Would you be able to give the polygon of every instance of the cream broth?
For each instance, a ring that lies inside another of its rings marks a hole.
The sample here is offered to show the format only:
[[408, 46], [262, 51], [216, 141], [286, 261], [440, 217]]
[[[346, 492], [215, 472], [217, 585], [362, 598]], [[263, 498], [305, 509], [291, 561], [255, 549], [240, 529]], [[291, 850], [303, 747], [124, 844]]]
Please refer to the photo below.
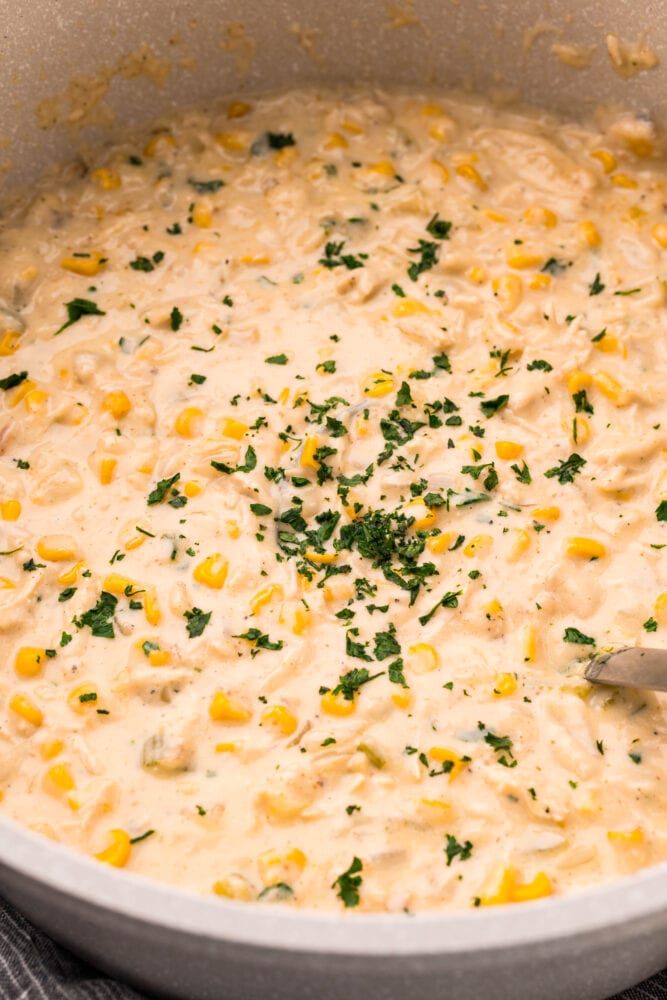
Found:
[[52, 177], [5, 215], [0, 232], [0, 785], [3, 814], [102, 862], [207, 894], [329, 910], [414, 911], [524, 901], [598, 883], [667, 858], [665, 698], [636, 690], [592, 689], [581, 677], [590, 652], [627, 645], [663, 646], [667, 628], [666, 175], [649, 123], [624, 117], [589, 127], [452, 97], [363, 91], [345, 94], [300, 92], [185, 114]]

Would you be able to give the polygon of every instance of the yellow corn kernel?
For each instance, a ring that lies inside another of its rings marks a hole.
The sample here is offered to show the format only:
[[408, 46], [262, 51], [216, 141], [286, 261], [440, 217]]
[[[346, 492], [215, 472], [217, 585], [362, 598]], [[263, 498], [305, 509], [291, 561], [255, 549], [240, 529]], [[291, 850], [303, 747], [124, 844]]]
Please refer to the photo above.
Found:
[[534, 662], [537, 650], [537, 639], [535, 627], [529, 625], [524, 627], [522, 634], [523, 656], [523, 662]]
[[61, 259], [61, 267], [66, 270], [81, 276], [92, 277], [96, 275], [103, 270], [106, 265], [107, 261], [103, 254], [95, 252], [86, 257], [71, 256]]
[[492, 536], [485, 534], [480, 534], [472, 538], [464, 548], [463, 552], [468, 558], [472, 558], [479, 554], [492, 545], [493, 540]]
[[111, 866], [121, 868], [126, 865], [130, 857], [132, 848], [129, 835], [124, 831], [120, 829], [115, 829], [111, 831], [112, 843], [110, 846], [95, 855], [96, 859]]
[[171, 662], [171, 654], [169, 650], [157, 649], [158, 650], [150, 649], [148, 655], [148, 659], [151, 666], [157, 667], [166, 665]]
[[26, 677], [34, 677], [40, 674], [47, 658], [45, 648], [29, 647], [23, 647], [18, 650], [15, 659], [15, 671], [19, 676]]
[[439, 656], [436, 650], [431, 644], [423, 643], [419, 643], [409, 647], [409, 656], [408, 665], [411, 670], [419, 674], [431, 672], [435, 670], [439, 665]]
[[561, 514], [560, 509], [556, 506], [550, 506], [546, 507], [538, 507], [533, 509], [532, 516], [536, 521], [555, 521], [559, 519]]
[[231, 742], [224, 742], [215, 744], [215, 753], [232, 753], [236, 752], [238, 748], [238, 744]]
[[595, 224], [589, 220], [585, 220], [580, 223], [578, 227], [578, 231], [582, 241], [593, 249], [601, 245], [601, 236]]
[[407, 512], [409, 516], [415, 518], [412, 527], [419, 530], [431, 527], [437, 522], [437, 514], [432, 508], [428, 507], [422, 498], [418, 497], [410, 501], [407, 505]]
[[360, 135], [364, 132], [363, 128], [358, 125], [350, 120], [345, 120], [342, 124], [342, 128], [351, 133], [351, 134]]
[[123, 390], [109, 392], [102, 401], [102, 408], [113, 416], [117, 420], [123, 419], [130, 412], [132, 405], [128, 397]]
[[593, 376], [593, 380], [595, 387], [617, 407], [622, 407], [626, 405], [630, 402], [630, 395], [613, 376], [605, 372], [596, 372]]
[[373, 172], [390, 177], [394, 177], [396, 173], [395, 167], [391, 161], [386, 160], [384, 161], [380, 161], [374, 164], [369, 165], [368, 169]]
[[53, 759], [61, 753], [64, 747], [63, 741], [58, 739], [50, 739], [42, 743], [39, 749], [40, 755], [45, 762]]
[[667, 249], [667, 223], [658, 223], [654, 225], [651, 231], [653, 239], [664, 249]]
[[117, 464], [117, 458], [105, 458], [101, 460], [100, 470], [100, 474], [99, 476], [101, 485], [109, 485], [113, 480], [114, 474]]
[[222, 435], [237, 440], [241, 440], [247, 431], [249, 426], [233, 418], [227, 418], [224, 423], [222, 429]]
[[503, 223], [507, 222], [507, 217], [506, 215], [495, 210], [489, 209], [484, 210], [484, 215], [491, 221], [499, 223]]
[[440, 175], [440, 179], [445, 183], [449, 182], [450, 176], [449, 171], [447, 167], [438, 159], [434, 159], [431, 161], [431, 165], [436, 168], [436, 169]]
[[283, 587], [279, 584], [269, 584], [260, 590], [252, 599], [250, 603], [251, 614], [256, 615], [261, 608], [268, 604], [276, 598], [282, 598], [284, 594]]
[[530, 883], [514, 885], [511, 895], [511, 902], [523, 902], [546, 897], [552, 895], [552, 887], [549, 877], [543, 872], [538, 872]]
[[667, 591], [658, 596], [655, 602], [654, 609], [655, 617], [660, 621], [667, 621]]
[[363, 395], [375, 398], [383, 397], [393, 391], [394, 383], [392, 375], [384, 371], [380, 371], [372, 374], [367, 377], [362, 384]]
[[316, 564], [327, 565], [332, 564], [338, 559], [338, 553], [334, 552], [328, 552], [320, 553], [311, 548], [307, 548], [304, 554], [306, 559]]
[[174, 147], [176, 143], [173, 136], [166, 132], [159, 132], [148, 141], [143, 150], [143, 154], [147, 157], [151, 158], [164, 153], [168, 147]]
[[91, 710], [99, 707], [100, 703], [98, 690], [95, 684], [86, 682], [75, 687], [68, 695], [67, 702], [70, 709], [78, 714], [83, 714]]
[[324, 148], [328, 150], [340, 148], [345, 149], [349, 147], [348, 140], [338, 132], [332, 133], [325, 143]]
[[203, 417], [203, 413], [201, 409], [191, 406], [183, 409], [178, 415], [175, 421], [174, 428], [176, 433], [185, 438], [190, 438], [194, 436], [196, 422]]
[[482, 284], [487, 280], [488, 276], [486, 269], [480, 266], [472, 266], [465, 275], [473, 284]]
[[[258, 857], [258, 865], [262, 881], [266, 884], [274, 884], [278, 881], [283, 881], [303, 870], [307, 862], [306, 855], [298, 848], [294, 848], [284, 855], [279, 854], [274, 850], [265, 851]], [[294, 872], [295, 867], [298, 871]]]
[[530, 546], [531, 540], [530, 534], [525, 529], [515, 529], [515, 540], [509, 554], [509, 558], [512, 560], [516, 559], [526, 552]]
[[412, 702], [412, 693], [406, 690], [402, 690], [392, 694], [391, 697], [392, 701], [397, 708], [405, 710], [411, 706]]
[[429, 538], [426, 544], [429, 551], [435, 554], [440, 554], [448, 550], [455, 539], [455, 533], [451, 532], [446, 532]]
[[10, 356], [15, 353], [18, 348], [20, 341], [20, 335], [13, 331], [0, 331], [0, 356]]
[[218, 722], [236, 723], [241, 724], [248, 722], [252, 716], [252, 712], [242, 703], [231, 698], [222, 691], [218, 691], [214, 695], [209, 706], [209, 715], [212, 720]]
[[543, 206], [530, 206], [523, 214], [523, 218], [528, 224], [538, 226], [543, 226], [547, 228], [552, 228], [556, 226], [558, 221], [557, 215], [551, 210]]
[[636, 189], [638, 186], [638, 182], [624, 173], [619, 173], [610, 177], [611, 183], [616, 186], [627, 189]]
[[609, 174], [617, 167], [617, 161], [614, 155], [609, 151], [601, 149], [591, 151], [590, 156], [598, 160], [601, 164], [606, 175]]
[[438, 117], [444, 114], [443, 108], [439, 105], [434, 103], [427, 103], [423, 105], [421, 112], [424, 116], [431, 117]]
[[444, 142], [448, 139], [449, 133], [449, 129], [447, 125], [442, 123], [433, 124], [429, 129], [429, 136], [437, 142]]
[[431, 748], [428, 753], [428, 756], [437, 762], [444, 764], [449, 762], [452, 766], [448, 771], [450, 782], [454, 780], [461, 772], [465, 770], [469, 761], [447, 748], [437, 746]]
[[519, 246], [512, 244], [506, 248], [505, 254], [508, 265], [515, 269], [522, 270], [537, 267], [542, 261], [542, 256], [534, 253], [530, 253]]
[[267, 254], [248, 254], [240, 257], [240, 262], [247, 265], [256, 266], [263, 266], [271, 263], [271, 257]]
[[103, 590], [113, 594], [119, 595], [130, 594], [141, 589], [137, 585], [134, 581], [118, 574], [110, 574], [103, 580]]
[[37, 728], [42, 725], [44, 718], [42, 711], [23, 695], [15, 694], [10, 700], [9, 707], [12, 711], [25, 721]]
[[100, 168], [92, 172], [91, 176], [101, 190], [105, 191], [109, 191], [117, 189], [121, 186], [122, 181], [120, 175], [117, 171], [106, 168]]
[[14, 589], [16, 586], [16, 584], [8, 578], [0, 575], [0, 589]]
[[515, 442], [507, 441], [497, 441], [495, 444], [495, 450], [498, 458], [504, 460], [511, 460], [520, 457], [524, 450], [523, 445]]
[[47, 535], [38, 540], [36, 547], [38, 555], [44, 560], [57, 562], [70, 560], [76, 557], [76, 550], [74, 541], [70, 536], [64, 535]]
[[356, 708], [356, 699], [347, 700], [341, 695], [334, 695], [331, 690], [322, 695], [320, 704], [322, 711], [328, 714], [336, 716], [347, 716], [353, 713]]
[[579, 370], [575, 370], [568, 375], [566, 380], [567, 390], [571, 396], [583, 389], [590, 388], [593, 382], [593, 377], [588, 373]]
[[48, 769], [45, 776], [45, 785], [53, 792], [72, 791], [75, 787], [75, 782], [68, 764], [57, 764]]
[[532, 290], [541, 290], [547, 287], [551, 284], [551, 276], [548, 274], [539, 273], [532, 277], [529, 283], [529, 288]]
[[594, 348], [604, 353], [614, 353], [619, 349], [620, 343], [616, 336], [612, 334], [605, 333], [605, 334], [601, 339], [594, 341]]
[[300, 463], [302, 467], [312, 468], [316, 470], [321, 466], [314, 456], [319, 447], [318, 436], [307, 436], [304, 443], [302, 451]]
[[193, 578], [198, 582], [213, 589], [220, 589], [223, 587], [227, 577], [229, 565], [227, 560], [223, 558], [221, 554], [217, 553], [208, 557], [193, 570]]
[[513, 893], [516, 886], [516, 870], [510, 866], [497, 871], [494, 875], [485, 893], [480, 896], [480, 905], [484, 906], [493, 905], [497, 905], [511, 902]]
[[144, 602], [144, 611], [147, 622], [153, 626], [157, 626], [161, 620], [161, 612], [157, 600], [157, 595], [152, 588], [147, 590], [143, 596]]
[[406, 297], [398, 300], [393, 307], [393, 315], [397, 318], [412, 316], [419, 313], [431, 314], [431, 310], [421, 302], [415, 299]]
[[501, 673], [496, 675], [494, 685], [493, 694], [497, 697], [508, 697], [515, 693], [517, 686], [517, 680], [514, 674], [510, 673]]
[[216, 142], [226, 150], [232, 152], [241, 152], [245, 150], [247, 145], [246, 137], [243, 133], [235, 132], [228, 132], [224, 133], [216, 133], [215, 138]]
[[606, 554], [606, 547], [600, 542], [594, 539], [581, 537], [571, 537], [566, 540], [565, 554], [571, 557], [586, 559], [596, 559], [603, 558]]
[[476, 168], [470, 163], [465, 163], [457, 165], [456, 169], [456, 174], [463, 179], [477, 186], [480, 191], [487, 191], [487, 184], [481, 176]]
[[287, 166], [293, 162], [299, 156], [299, 152], [296, 146], [288, 146], [290, 147], [285, 147], [275, 152], [273, 158], [275, 163], [280, 166]]
[[290, 736], [296, 731], [298, 723], [296, 718], [289, 709], [282, 705], [275, 705], [264, 709], [261, 715], [261, 720], [263, 724], [269, 724], [280, 730], [284, 736]]
[[212, 213], [209, 207], [202, 203], [197, 203], [192, 210], [191, 215], [193, 224], [200, 228], [209, 228], [212, 226], [213, 218]]
[[305, 629], [309, 627], [311, 623], [311, 614], [308, 608], [299, 607], [294, 610], [294, 617], [292, 631], [295, 635], [299, 635], [303, 633]]
[[628, 831], [608, 831], [607, 834], [609, 841], [624, 845], [635, 845], [643, 843], [644, 839], [644, 834], [642, 829], [638, 827]]
[[30, 392], [36, 388], [36, 383], [32, 380], [28, 378], [7, 393], [7, 400], [9, 408], [15, 408]]
[[227, 117], [230, 119], [235, 119], [243, 117], [250, 113], [252, 109], [251, 105], [242, 101], [235, 101], [230, 103], [227, 109]]
[[226, 525], [228, 536], [232, 539], [237, 539], [240, 535], [240, 527], [235, 520], [230, 519], [226, 521]]
[[501, 618], [504, 616], [504, 612], [501, 603], [495, 598], [487, 603], [484, 609], [485, 614], [487, 618]]
[[24, 404], [27, 411], [34, 414], [48, 398], [48, 393], [35, 387], [24, 396]]
[[523, 284], [521, 279], [518, 275], [510, 274], [506, 274], [498, 278], [494, 278], [492, 282], [492, 288], [495, 295], [506, 312], [511, 312], [515, 310], [522, 299], [523, 291]]
[[10, 500], [0, 503], [0, 515], [3, 520], [12, 522], [17, 521], [21, 513], [21, 503], [17, 500]]

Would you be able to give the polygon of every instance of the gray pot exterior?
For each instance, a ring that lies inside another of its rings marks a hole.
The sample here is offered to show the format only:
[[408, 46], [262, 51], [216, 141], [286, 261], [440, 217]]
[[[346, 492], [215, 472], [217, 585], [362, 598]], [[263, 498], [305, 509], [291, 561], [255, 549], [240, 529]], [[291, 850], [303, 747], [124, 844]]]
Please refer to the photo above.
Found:
[[[28, 182], [50, 163], [72, 159], [83, 143], [107, 141], [109, 128], [40, 127], [35, 111], [39, 101], [63, 93], [74, 73], [91, 75], [146, 42], [173, 67], [164, 85], [112, 75], [104, 103], [118, 124], [131, 124], [224, 95], [292, 86], [362, 82], [395, 87], [429, 85], [499, 91], [572, 117], [611, 101], [667, 120], [667, 4], [629, 0], [591, 0], [574, 6], [567, 0], [513, 0], [396, 0], [392, 5], [380, 0], [182, 0], [117, 0], [103, 5], [96, 0], [35, 0], [31, 4], [0, 0], [2, 74], [0, 78], [0, 179], [6, 192]], [[189, 1000], [439, 1000], [601, 1000], [667, 965], [667, 865], [662, 865], [611, 885], [570, 897], [470, 913], [415, 917], [312, 914], [205, 899], [109, 870], [0, 819], [0, 892], [47, 932], [91, 962], [154, 995]], [[611, 70], [605, 37], [608, 31], [632, 41], [643, 28], [662, 61], [657, 68], [624, 81]], [[590, 68], [575, 70], [550, 55], [552, 39], [593, 46]], [[255, 49], [245, 76], [224, 42], [229, 25], [242, 23]], [[299, 46], [291, 25], [314, 31], [316, 59]], [[406, 17], [390, 20], [388, 7], [401, 9]], [[528, 35], [540, 22], [546, 31]]]

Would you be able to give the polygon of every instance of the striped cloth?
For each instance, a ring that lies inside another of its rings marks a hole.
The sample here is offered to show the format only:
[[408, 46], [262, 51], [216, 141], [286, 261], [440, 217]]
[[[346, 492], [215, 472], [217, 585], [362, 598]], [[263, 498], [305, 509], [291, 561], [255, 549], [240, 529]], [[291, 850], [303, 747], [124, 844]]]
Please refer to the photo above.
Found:
[[[0, 999], [5, 1000], [148, 1000], [146, 995], [138, 993], [130, 987], [113, 980], [73, 956], [35, 928], [9, 905], [0, 900]], [[629, 990], [612, 1000], [667, 1000], [667, 971]]]

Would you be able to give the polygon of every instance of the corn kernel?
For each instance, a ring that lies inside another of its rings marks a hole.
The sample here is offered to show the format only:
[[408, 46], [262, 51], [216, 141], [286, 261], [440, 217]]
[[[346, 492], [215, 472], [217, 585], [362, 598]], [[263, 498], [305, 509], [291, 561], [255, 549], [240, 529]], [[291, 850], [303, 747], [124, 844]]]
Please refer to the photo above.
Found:
[[61, 753], [64, 747], [63, 741], [58, 739], [50, 739], [42, 743], [39, 749], [40, 755], [45, 762], [53, 759]]
[[429, 128], [429, 136], [437, 142], [443, 142], [447, 141], [449, 134], [449, 129], [447, 125], [442, 123], [436, 123]]
[[241, 152], [245, 150], [247, 145], [247, 141], [246, 137], [243, 133], [235, 132], [227, 132], [225, 133], [216, 133], [215, 138], [216, 142], [224, 149], [231, 152]]
[[224, 742], [215, 744], [215, 753], [232, 753], [236, 752], [238, 748], [238, 744], [231, 742]]
[[37, 553], [44, 560], [57, 562], [70, 560], [74, 558], [76, 554], [75, 544], [72, 538], [66, 535], [51, 535], [45, 536], [38, 540], [36, 547]]
[[495, 444], [495, 450], [498, 458], [504, 460], [511, 460], [520, 457], [524, 450], [523, 445], [515, 442], [507, 441], [497, 441]]
[[251, 112], [252, 106], [246, 102], [240, 101], [235, 101], [230, 103], [227, 109], [227, 117], [230, 119], [235, 119], [244, 117]]
[[596, 559], [603, 558], [606, 554], [606, 547], [600, 542], [594, 539], [579, 537], [569, 537], [566, 542], [565, 553], [570, 557], [586, 559]]
[[601, 149], [591, 151], [590, 156], [598, 160], [602, 166], [605, 174], [609, 174], [617, 167], [617, 161], [615, 157], [611, 152]]
[[613, 185], [626, 189], [636, 189], [638, 186], [638, 182], [624, 173], [619, 173], [610, 177], [610, 180]]
[[556, 226], [558, 221], [557, 215], [551, 210], [543, 206], [530, 206], [523, 214], [523, 220], [532, 225], [539, 226], [543, 226], [547, 228], [552, 228]]
[[485, 534], [480, 534], [472, 538], [468, 544], [464, 547], [463, 552], [468, 558], [473, 558], [491, 546], [493, 542], [492, 536]]
[[311, 614], [309, 610], [299, 606], [294, 612], [294, 617], [293, 621], [292, 632], [296, 635], [302, 634], [304, 630], [310, 626], [311, 622]]
[[99, 693], [96, 685], [92, 683], [83, 683], [74, 688], [68, 695], [67, 702], [70, 709], [78, 714], [83, 714], [99, 707]]
[[9, 408], [14, 408], [32, 391], [36, 388], [36, 383], [32, 380], [28, 378], [7, 393], [7, 399]]
[[193, 578], [198, 582], [213, 589], [220, 589], [223, 587], [227, 577], [229, 565], [227, 560], [222, 557], [218, 552], [208, 557], [193, 570]]
[[157, 600], [156, 592], [151, 588], [146, 590], [144, 597], [144, 611], [147, 622], [153, 626], [157, 626], [161, 620], [161, 612]]
[[531, 882], [514, 886], [511, 896], [511, 902], [523, 902], [546, 897], [552, 895], [552, 888], [550, 880], [544, 872], [538, 872]]
[[96, 859], [111, 866], [121, 868], [126, 865], [130, 857], [132, 848], [129, 835], [125, 831], [118, 829], [111, 830], [112, 843], [110, 846], [95, 855]]
[[407, 512], [409, 516], [415, 518], [412, 527], [419, 530], [431, 527], [437, 522], [437, 514], [433, 509], [427, 506], [423, 499], [418, 497], [410, 501], [407, 505]]
[[608, 831], [607, 836], [610, 841], [624, 845], [635, 845], [643, 843], [644, 839], [644, 834], [642, 829], [638, 827], [628, 831]]
[[240, 262], [247, 265], [254, 266], [263, 266], [271, 263], [271, 257], [267, 254], [248, 254], [240, 257]]
[[248, 901], [257, 899], [257, 891], [243, 876], [237, 875], [233, 875], [228, 878], [217, 880], [213, 885], [212, 889], [215, 894], [226, 898], [241, 901]]
[[391, 697], [392, 701], [397, 708], [405, 710], [411, 706], [413, 700], [411, 692], [406, 690], [402, 690], [392, 694]]
[[422, 108], [422, 115], [429, 117], [438, 117], [444, 114], [443, 109], [440, 105], [433, 103], [425, 103]]
[[659, 594], [655, 602], [654, 609], [655, 617], [660, 621], [667, 621], [667, 592]]
[[516, 529], [514, 534], [515, 540], [509, 554], [510, 561], [518, 558], [530, 548], [531, 538], [530, 534], [523, 529]]
[[512, 901], [512, 895], [516, 885], [516, 873], [514, 868], [507, 867], [495, 873], [485, 893], [480, 896], [480, 905], [484, 906], [508, 903]]
[[235, 520], [230, 519], [226, 521], [226, 525], [228, 536], [232, 539], [237, 539], [240, 535], [240, 527]]
[[380, 398], [392, 392], [394, 388], [394, 383], [392, 375], [384, 371], [380, 371], [367, 376], [362, 385], [362, 391], [364, 395], [374, 398]]
[[44, 718], [42, 711], [23, 695], [16, 694], [9, 700], [9, 707], [13, 712], [36, 728], [42, 725]]
[[339, 133], [337, 132], [331, 134], [331, 135], [325, 143], [324, 148], [328, 150], [342, 148], [340, 149], [345, 149], [349, 147], [349, 143], [347, 139]]
[[487, 191], [487, 184], [473, 165], [469, 163], [458, 164], [456, 168], [456, 174], [463, 179], [477, 186], [480, 191]]
[[200, 228], [209, 228], [212, 226], [213, 218], [212, 213], [209, 207], [202, 203], [197, 203], [192, 210], [191, 215], [193, 224]]
[[532, 277], [529, 283], [529, 288], [532, 290], [541, 290], [548, 287], [551, 283], [551, 277], [549, 274], [539, 273]]
[[117, 171], [106, 168], [100, 168], [92, 172], [91, 176], [101, 190], [105, 191], [109, 191], [117, 189], [121, 186], [122, 182], [120, 175]]
[[441, 161], [437, 159], [433, 159], [430, 164], [439, 172], [440, 178], [443, 183], [447, 183], [450, 178], [449, 170]]
[[21, 512], [21, 503], [17, 500], [10, 500], [0, 503], [0, 515], [3, 520], [12, 522], [19, 519]]
[[428, 756], [435, 761], [443, 764], [450, 763], [451, 767], [448, 769], [449, 781], [453, 781], [457, 776], [465, 770], [469, 761], [459, 755], [450, 749], [436, 746], [431, 748], [428, 752]]
[[523, 284], [521, 278], [517, 275], [511, 274], [507, 274], [498, 278], [494, 278], [492, 282], [492, 290], [506, 312], [511, 312], [515, 310], [521, 301], [523, 293]]
[[302, 451], [300, 463], [302, 467], [311, 468], [316, 470], [320, 468], [320, 463], [314, 457], [318, 449], [319, 444], [317, 436], [307, 436], [304, 443]]
[[664, 223], [658, 223], [654, 225], [651, 231], [653, 239], [659, 244], [662, 249], [667, 249], [667, 223], [663, 222]]
[[48, 398], [48, 393], [42, 390], [36, 388], [25, 394], [24, 404], [27, 411], [34, 414]]
[[261, 608], [267, 605], [276, 598], [282, 598], [284, 594], [283, 587], [279, 584], [270, 584], [258, 591], [252, 599], [250, 603], [251, 614], [256, 615]]
[[151, 666], [158, 667], [166, 665], [171, 662], [171, 655], [170, 651], [162, 649], [150, 649], [148, 653], [148, 661]]
[[347, 716], [353, 713], [356, 708], [356, 699], [347, 700], [341, 695], [334, 695], [331, 690], [322, 695], [320, 704], [322, 711], [328, 714], [336, 716]]
[[508, 697], [515, 693], [517, 686], [517, 680], [514, 674], [510, 673], [501, 673], [496, 675], [494, 685], [493, 694], [497, 697]]
[[504, 617], [503, 607], [496, 597], [485, 605], [484, 611], [487, 618], [500, 618]]
[[100, 465], [100, 474], [99, 476], [101, 485], [109, 485], [113, 480], [115, 470], [117, 466], [117, 458], [103, 458]]
[[428, 539], [426, 544], [429, 551], [435, 554], [440, 554], [448, 550], [455, 539], [455, 533], [451, 532], [446, 532], [438, 535], [433, 536]]
[[504, 223], [508, 221], [507, 216], [502, 213], [492, 209], [486, 209], [483, 214], [491, 221], [498, 223]]
[[197, 407], [190, 406], [183, 409], [178, 415], [175, 421], [174, 428], [176, 433], [185, 438], [193, 438], [195, 431], [195, 426], [198, 420], [203, 417], [203, 412]]
[[134, 581], [118, 574], [110, 574], [103, 580], [103, 589], [109, 593], [119, 595], [132, 594], [140, 589]]
[[345, 120], [342, 124], [342, 128], [351, 133], [351, 134], [360, 135], [364, 132], [363, 128], [358, 125], [350, 120]]
[[81, 276], [92, 277], [96, 275], [103, 270], [106, 265], [107, 261], [103, 254], [95, 252], [85, 257], [71, 256], [61, 259], [61, 267], [66, 270]]
[[231, 698], [222, 691], [218, 691], [214, 695], [209, 706], [209, 715], [212, 721], [242, 724], [248, 722], [252, 716], [252, 712], [244, 705], [238, 701]]
[[368, 169], [373, 172], [390, 177], [394, 177], [396, 173], [395, 167], [391, 161], [385, 160], [369, 165]]
[[147, 143], [144, 148], [143, 152], [145, 156], [151, 158], [165, 153], [168, 147], [174, 147], [176, 143], [173, 136], [166, 132], [160, 132], [153, 136]]
[[33, 677], [37, 676], [41, 673], [46, 661], [46, 650], [43, 648], [31, 647], [23, 647], [18, 650], [15, 659], [15, 671], [19, 676], [26, 677]]
[[593, 382], [593, 377], [588, 373], [579, 370], [575, 370], [567, 376], [566, 383], [569, 394], [572, 395], [584, 389], [590, 388]]
[[524, 627], [522, 631], [523, 662], [534, 662], [536, 656], [537, 646], [537, 639], [535, 627], [529, 625]]
[[578, 229], [582, 242], [592, 248], [600, 247], [601, 241], [601, 236], [595, 224], [589, 220], [585, 220], [579, 224]]
[[79, 573], [84, 565], [83, 562], [79, 561], [71, 566], [70, 568], [59, 575], [57, 579], [59, 584], [66, 586], [72, 585], [76, 582]]
[[426, 673], [434, 671], [439, 665], [439, 656], [436, 650], [431, 644], [423, 643], [419, 643], [409, 647], [409, 654], [408, 665], [411, 670], [418, 674]]
[[478, 266], [472, 266], [465, 275], [473, 284], [482, 284], [487, 280], [488, 274], [485, 268]]
[[595, 387], [617, 407], [622, 407], [628, 404], [632, 400], [629, 394], [614, 377], [605, 372], [596, 372], [593, 376], [593, 380]]
[[270, 724], [277, 728], [285, 736], [290, 736], [296, 731], [298, 723], [296, 717], [284, 705], [275, 705], [264, 709], [261, 716], [261, 720], [263, 724]]
[[505, 254], [508, 265], [515, 269], [522, 270], [537, 267], [542, 261], [542, 255], [531, 253], [513, 244], [506, 248]]
[[620, 343], [615, 335], [606, 333], [601, 339], [594, 341], [594, 348], [604, 353], [614, 353], [619, 350]]
[[20, 341], [20, 336], [17, 332], [11, 331], [0, 331], [0, 357], [5, 356], [10, 356], [15, 353], [18, 348]]
[[123, 390], [109, 392], [104, 398], [102, 402], [102, 408], [108, 412], [117, 420], [123, 419], [130, 412], [132, 405], [128, 397]]
[[237, 440], [241, 440], [247, 431], [249, 426], [232, 418], [227, 418], [224, 423], [222, 429], [222, 435]]
[[48, 769], [45, 776], [45, 788], [53, 793], [66, 792], [75, 789], [75, 782], [68, 764], [57, 764]]
[[398, 300], [395, 304], [392, 311], [394, 316], [397, 318], [409, 317], [420, 313], [430, 315], [432, 311], [425, 305], [421, 302], [415, 299], [406, 297]]

